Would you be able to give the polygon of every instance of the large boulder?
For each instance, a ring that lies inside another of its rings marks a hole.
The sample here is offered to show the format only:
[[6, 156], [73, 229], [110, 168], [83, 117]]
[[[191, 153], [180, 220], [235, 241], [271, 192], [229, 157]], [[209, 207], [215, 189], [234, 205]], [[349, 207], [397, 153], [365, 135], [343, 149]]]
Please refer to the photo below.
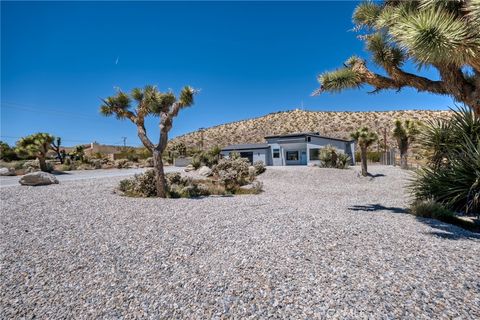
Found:
[[1, 168], [0, 169], [0, 176], [13, 176], [17, 173], [15, 173], [15, 169], [13, 168], [9, 168], [3, 167]]
[[55, 176], [49, 173], [45, 172], [32, 172], [34, 173], [29, 173], [25, 175], [20, 178], [19, 182], [21, 185], [34, 186], [45, 185], [54, 184], [58, 184], [59, 182]]
[[212, 169], [206, 166], [202, 166], [198, 171], [198, 174], [203, 176], [207, 177], [212, 175]]

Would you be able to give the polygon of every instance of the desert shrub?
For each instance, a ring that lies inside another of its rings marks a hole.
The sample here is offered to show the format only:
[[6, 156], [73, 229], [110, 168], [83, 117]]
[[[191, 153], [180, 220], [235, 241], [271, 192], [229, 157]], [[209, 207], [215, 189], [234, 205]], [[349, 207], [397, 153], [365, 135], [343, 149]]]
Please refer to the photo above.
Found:
[[431, 200], [427, 201], [415, 201], [410, 207], [411, 213], [417, 216], [427, 218], [433, 218], [441, 220], [442, 218], [451, 217], [455, 214], [440, 204]]
[[255, 161], [253, 164], [253, 165], [255, 169], [255, 174], [257, 175], [261, 174], [266, 171], [266, 169], [265, 165], [263, 161]]
[[145, 166], [148, 167], [153, 167], [154, 165], [153, 157], [147, 157], [144, 161]]
[[417, 200], [412, 203], [409, 209], [410, 213], [418, 217], [431, 218], [455, 225], [468, 230], [475, 232], [480, 232], [480, 222], [478, 218], [476, 221], [467, 220], [463, 219], [455, 215], [455, 213], [445, 207], [445, 206], [430, 199], [431, 200]]
[[[209, 190], [201, 185], [200, 183], [190, 178], [182, 176], [178, 173], [170, 173], [166, 175], [167, 189], [167, 196], [173, 198], [190, 198], [209, 195]], [[130, 196], [141, 197], [156, 197], [155, 170], [147, 170], [145, 173], [136, 175], [132, 178], [120, 181], [119, 190]]]
[[327, 145], [327, 146], [321, 149], [319, 154], [319, 158], [321, 165], [321, 167], [334, 168], [336, 167], [337, 159], [338, 158], [337, 154], [336, 149], [329, 145]]
[[[381, 158], [381, 152], [371, 151], [367, 151], [367, 160], [371, 162], [380, 162]], [[355, 152], [355, 161], [358, 162], [356, 163], [361, 162], [361, 153], [362, 152], [359, 151]]]
[[195, 170], [199, 169], [202, 165], [201, 159], [199, 157], [195, 156], [193, 157], [192, 158], [192, 159], [190, 163], [195, 169]]
[[[28, 173], [33, 172], [40, 171], [40, 165], [38, 159], [36, 160], [30, 160], [26, 161], [22, 164], [22, 168]], [[44, 164], [46, 164], [46, 172], [52, 172], [54, 169], [53, 164], [49, 161], [48, 161]]]
[[427, 122], [422, 128], [419, 140], [421, 145], [427, 152], [429, 164], [421, 169], [417, 170], [415, 178], [409, 188], [417, 200], [427, 200], [432, 199], [447, 208], [456, 211], [476, 214], [480, 220], [480, 117], [475, 115], [473, 111], [465, 107], [453, 112], [453, 116], [448, 120]]
[[202, 166], [206, 166], [210, 168], [213, 168], [218, 162], [220, 158], [220, 153], [221, 149], [219, 147], [215, 147], [207, 151], [198, 151], [198, 150], [192, 155], [192, 159], [191, 164], [197, 169]]
[[15, 149], [11, 147], [6, 143], [2, 141], [0, 141], [0, 159], [6, 161], [10, 161], [17, 160], [18, 158], [17, 153], [16, 155]]
[[336, 168], [343, 169], [347, 168], [351, 158], [347, 155], [342, 153], [338, 153], [334, 147], [328, 145], [321, 149], [319, 154], [320, 166], [326, 168]]
[[349, 167], [350, 161], [351, 160], [349, 156], [348, 155], [343, 153], [339, 153], [338, 155], [336, 167], [340, 169], [345, 169]]
[[89, 163], [92, 167], [94, 169], [101, 169], [102, 167], [103, 162], [102, 159], [91, 159], [90, 158]]
[[218, 163], [214, 168], [214, 172], [223, 183], [227, 191], [234, 191], [246, 183], [249, 176], [249, 169], [250, 165], [248, 160], [243, 158], [230, 157], [230, 158], [221, 159]]
[[63, 164], [60, 166], [60, 170], [63, 171], [68, 171], [75, 170], [72, 167], [72, 165]]
[[263, 190], [263, 184], [261, 181], [255, 180], [247, 187], [249, 188], [240, 188], [235, 191], [235, 194], [260, 194]]
[[120, 169], [125, 168], [127, 168], [130, 164], [129, 160], [127, 159], [117, 159], [119, 160], [115, 160], [114, 164], [116, 168]]

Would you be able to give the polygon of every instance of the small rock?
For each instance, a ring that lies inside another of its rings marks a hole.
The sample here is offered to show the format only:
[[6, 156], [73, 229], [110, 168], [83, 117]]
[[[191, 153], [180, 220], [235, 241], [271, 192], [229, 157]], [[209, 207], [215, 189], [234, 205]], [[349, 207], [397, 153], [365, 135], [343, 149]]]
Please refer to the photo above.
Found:
[[0, 169], [0, 176], [13, 176], [17, 173], [15, 173], [15, 169], [13, 168], [9, 168], [3, 167], [1, 168]]
[[207, 177], [212, 175], [212, 169], [210, 169], [210, 168], [206, 166], [202, 166], [198, 171], [198, 175], [199, 174], [203, 176]]
[[45, 185], [54, 184], [58, 184], [59, 182], [55, 176], [49, 173], [45, 172], [35, 172], [24, 175], [20, 178], [19, 183], [22, 185], [32, 186]]
[[184, 170], [186, 172], [194, 171], [195, 169], [196, 168], [192, 165], [187, 165]]

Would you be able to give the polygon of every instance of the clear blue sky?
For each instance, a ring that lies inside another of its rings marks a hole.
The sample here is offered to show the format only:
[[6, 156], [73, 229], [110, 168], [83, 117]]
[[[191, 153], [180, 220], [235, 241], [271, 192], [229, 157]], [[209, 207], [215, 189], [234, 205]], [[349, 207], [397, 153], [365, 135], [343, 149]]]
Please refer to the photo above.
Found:
[[[407, 109], [445, 109], [453, 104], [450, 98], [418, 93], [412, 90], [368, 95], [369, 88], [347, 91], [340, 94], [310, 97], [311, 92], [317, 88], [316, 76], [323, 71], [338, 67], [352, 54], [367, 55], [352, 29], [351, 17], [356, 1], [343, 2], [265, 3], [243, 2], [177, 3], [145, 2], [138, 3], [128, 2], [1, 2], [1, 139], [13, 144], [21, 136], [40, 131], [47, 132], [63, 137], [65, 146], [96, 140], [102, 143], [119, 143], [124, 135], [129, 145], [140, 145], [134, 126], [128, 122], [100, 116], [98, 112], [100, 98], [114, 94], [114, 86], [125, 90], [153, 83], [163, 90], [172, 89], [176, 91], [186, 84], [202, 89], [193, 107], [183, 111], [175, 121], [171, 137], [200, 128], [263, 115], [272, 112], [295, 109], [303, 103], [307, 110], [352, 111]], [[158, 134], [156, 119], [149, 119], [148, 129], [155, 138]], [[427, 76], [436, 77], [433, 71], [427, 71]]]

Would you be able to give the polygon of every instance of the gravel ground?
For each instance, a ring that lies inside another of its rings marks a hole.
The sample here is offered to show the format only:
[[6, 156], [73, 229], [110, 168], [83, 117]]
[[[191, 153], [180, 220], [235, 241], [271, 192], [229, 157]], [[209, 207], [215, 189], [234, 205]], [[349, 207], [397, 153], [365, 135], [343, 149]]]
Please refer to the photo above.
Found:
[[343, 170], [299, 167], [269, 168], [261, 177], [266, 191], [259, 195], [189, 199], [142, 199], [122, 197], [111, 192], [121, 178], [71, 181], [44, 187], [6, 187], [0, 190], [2, 204], [1, 235], [0, 318], [171, 318], [343, 318], [480, 319], [480, 236], [456, 227], [427, 219], [419, 220], [403, 212], [408, 200], [401, 188], [409, 174], [395, 168], [377, 166], [369, 168], [375, 177], [358, 177], [358, 168]]

